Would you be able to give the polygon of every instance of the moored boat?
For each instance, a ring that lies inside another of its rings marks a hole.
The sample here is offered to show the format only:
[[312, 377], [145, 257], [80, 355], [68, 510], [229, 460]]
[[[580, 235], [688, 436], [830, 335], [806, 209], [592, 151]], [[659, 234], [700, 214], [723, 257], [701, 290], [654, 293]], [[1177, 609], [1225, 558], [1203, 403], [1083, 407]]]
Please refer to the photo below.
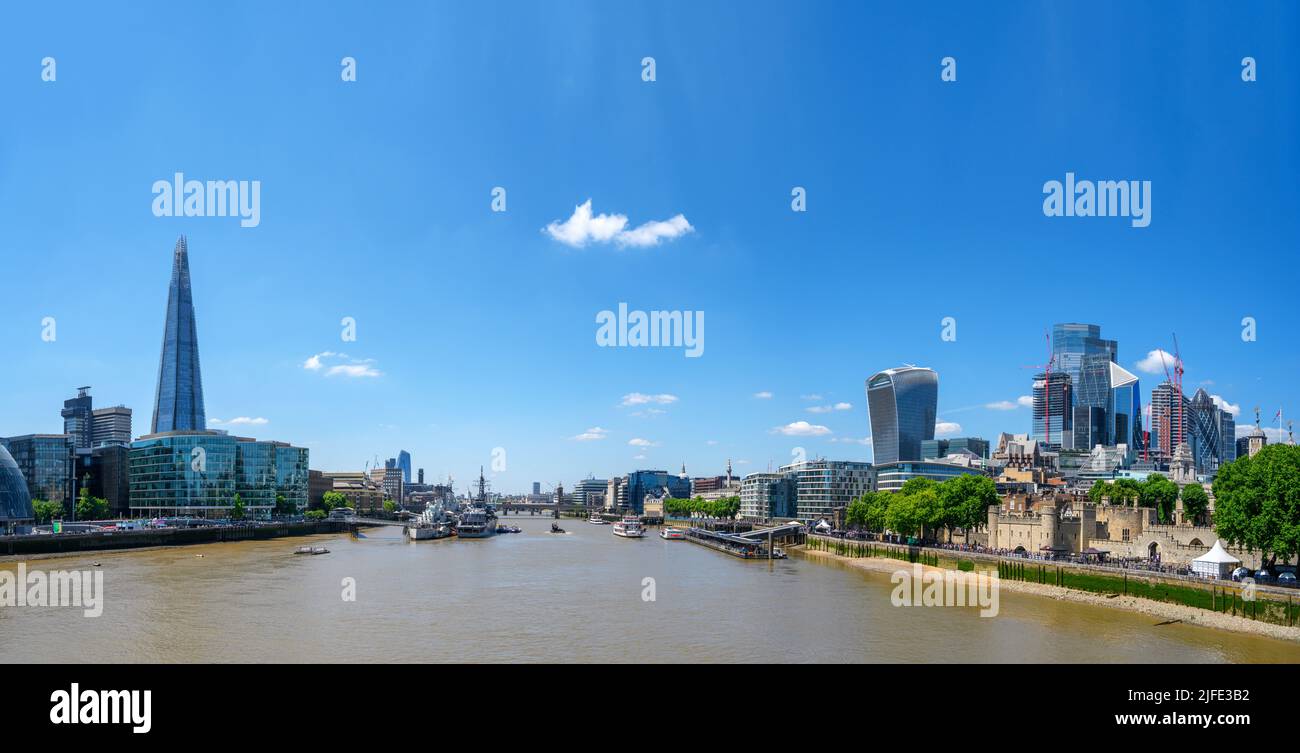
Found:
[[624, 517], [619, 521], [613, 525], [613, 533], [617, 536], [628, 538], [639, 538], [644, 537], [644, 528], [639, 517], [630, 515]]
[[685, 540], [685, 532], [681, 529], [669, 526], [664, 528], [660, 531], [660, 537], [666, 540]]

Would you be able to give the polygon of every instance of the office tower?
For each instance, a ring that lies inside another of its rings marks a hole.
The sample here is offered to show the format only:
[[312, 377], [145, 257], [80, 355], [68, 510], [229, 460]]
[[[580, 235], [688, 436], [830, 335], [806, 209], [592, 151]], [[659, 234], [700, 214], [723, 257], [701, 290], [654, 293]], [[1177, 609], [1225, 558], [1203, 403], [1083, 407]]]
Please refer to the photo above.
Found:
[[1035, 375], [1032, 388], [1032, 433], [1034, 438], [1053, 449], [1073, 449], [1072, 377], [1066, 372], [1046, 372]]
[[[1052, 347], [1055, 363], [1052, 370], [1070, 374], [1072, 403], [1069, 407], [1073, 419], [1075, 407], [1095, 408], [1104, 412], [1100, 417], [1091, 411], [1077, 414], [1083, 421], [1081, 440], [1087, 439], [1091, 443], [1083, 446], [1076, 445], [1076, 449], [1090, 449], [1095, 444], [1113, 444], [1119, 441], [1110, 437], [1094, 435], [1092, 429], [1100, 426], [1104, 431], [1110, 422], [1104, 414], [1110, 399], [1109, 365], [1117, 361], [1117, 341], [1101, 339], [1099, 325], [1075, 323], [1058, 323], [1053, 326]], [[1081, 421], [1074, 421], [1077, 428]]]
[[1190, 402], [1184, 395], [1178, 394], [1175, 386], [1166, 380], [1153, 389], [1151, 399], [1150, 434], [1150, 451], [1152, 458], [1157, 464], [1166, 463], [1172, 458], [1175, 449], [1181, 444], [1187, 441], [1187, 424], [1190, 419], [1191, 407]]
[[1237, 458], [1237, 444], [1235, 434], [1235, 417], [1224, 409], [1219, 415], [1220, 423], [1221, 459], [1221, 465], [1231, 462]]
[[1107, 430], [1111, 444], [1115, 445], [1122, 444], [1126, 445], [1133, 456], [1142, 451], [1145, 443], [1143, 433], [1143, 416], [1140, 397], [1140, 382], [1138, 377], [1112, 362], [1109, 367], [1110, 399], [1106, 412]]
[[400, 450], [398, 455], [397, 462], [397, 467], [401, 470], [404, 484], [411, 484], [411, 476], [412, 466], [410, 453], [404, 450]]
[[794, 519], [797, 515], [797, 476], [791, 473], [755, 473], [744, 477], [741, 483], [739, 514], [745, 519], [767, 521]]
[[196, 326], [191, 287], [186, 238], [181, 235], [175, 246], [166, 315], [151, 434], [176, 431], [204, 431], [206, 425]]
[[575, 484], [573, 492], [573, 499], [576, 504], [592, 507], [603, 507], [609, 480], [590, 478], [580, 480]]
[[866, 389], [874, 459], [876, 464], [906, 460], [921, 460], [921, 442], [934, 438], [937, 407], [938, 375], [932, 369], [912, 366], [883, 370], [866, 380]]
[[419, 467], [418, 472], [418, 484], [422, 486], [424, 485], [424, 469]]
[[63, 433], [71, 437], [75, 449], [90, 449], [93, 445], [93, 414], [92, 397], [88, 394], [89, 386], [78, 388], [78, 396], [64, 401], [64, 406], [61, 412], [64, 428]]
[[25, 478], [14, 459], [1, 441], [0, 444], [0, 533], [7, 533], [16, 525], [33, 519], [33, 512]]
[[94, 410], [92, 416], [92, 447], [98, 447], [115, 444], [129, 444], [132, 438], [132, 409], [120, 405], [112, 407]]
[[86, 469], [90, 478], [90, 495], [107, 500], [110, 517], [126, 516], [130, 514], [129, 499], [129, 465], [130, 447], [125, 443], [109, 443], [95, 446], [90, 452], [89, 463]]
[[534, 496], [538, 496], [541, 494], [540, 487], [540, 482], [535, 481], [532, 485], [532, 493]]

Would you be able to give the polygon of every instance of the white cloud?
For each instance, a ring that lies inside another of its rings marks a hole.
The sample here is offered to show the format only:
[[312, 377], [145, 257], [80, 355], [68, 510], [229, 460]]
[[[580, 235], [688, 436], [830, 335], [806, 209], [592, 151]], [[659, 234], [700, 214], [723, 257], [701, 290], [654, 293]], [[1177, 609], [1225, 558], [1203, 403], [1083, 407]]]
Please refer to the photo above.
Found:
[[[366, 377], [380, 377], [383, 373], [373, 366], [375, 359], [359, 359], [351, 358], [347, 354], [326, 351], [314, 355], [305, 360], [302, 365], [305, 370], [318, 371], [325, 369], [325, 376], [343, 376], [351, 378]], [[340, 361], [327, 366], [327, 361]]]
[[1213, 393], [1210, 397], [1216, 406], [1232, 415], [1235, 419], [1240, 413], [1241, 409], [1239, 404], [1231, 404], [1220, 396]]
[[1005, 411], [1014, 410], [1020, 407], [1018, 403], [1006, 400], [994, 402], [985, 404], [985, 408], [992, 410], [998, 410]]
[[637, 447], [646, 448], [659, 446], [659, 443], [642, 438], [634, 438], [628, 441], [628, 445]]
[[671, 404], [677, 401], [678, 397], [674, 395], [663, 393], [655, 395], [651, 395], [635, 392], [623, 396], [621, 405], [626, 406], [644, 405], [652, 403], [660, 405], [666, 405]]
[[769, 391], [759, 391], [761, 392], [754, 393], [753, 397], [757, 399], [770, 399], [773, 397], [773, 393]]
[[239, 416], [228, 421], [224, 421], [214, 418], [207, 418], [209, 424], [218, 424], [230, 426], [245, 425], [264, 425], [269, 423], [268, 419], [261, 417], [255, 417]]
[[770, 431], [789, 436], [819, 436], [830, 434], [831, 430], [826, 426], [811, 424], [805, 421], [795, 421], [784, 426], [775, 428]]
[[822, 394], [813, 393], [812, 394], [800, 395], [801, 399], [808, 401], [819, 401], [823, 399]]
[[543, 229], [552, 239], [576, 248], [584, 247], [589, 243], [606, 243], [613, 242], [620, 246], [646, 247], [658, 245], [662, 240], [672, 240], [695, 230], [681, 213], [665, 221], [649, 221], [631, 230], [627, 230], [628, 218], [621, 214], [601, 214], [593, 215], [591, 198], [576, 207], [572, 215], [563, 222], [553, 221]]
[[1022, 395], [1017, 398], [1017, 402], [1019, 406], [1026, 407], [1033, 407], [1033, 400], [1032, 396], [1028, 395]]
[[718, 444], [718, 440], [706, 440], [706, 445], [710, 446], [714, 446]]
[[837, 411], [846, 411], [852, 409], [852, 404], [845, 402], [839, 402], [834, 405], [834, 409]]
[[647, 456], [644, 454], [639, 454], [634, 456], [633, 455], [632, 459], [637, 460], [645, 460]]
[[864, 445], [869, 445], [871, 442], [871, 436], [859, 438], [853, 437], [843, 437], [833, 438], [829, 441], [840, 443], [850, 443]]
[[955, 422], [937, 421], [935, 427], [935, 436], [959, 434], [963, 429], [960, 424]]
[[1156, 349], [1149, 352], [1147, 356], [1136, 363], [1135, 366], [1139, 371], [1150, 374], [1161, 374], [1165, 373], [1167, 367], [1171, 372], [1175, 363], [1175, 359], [1173, 355], [1161, 349]]
[[[1277, 427], [1261, 426], [1269, 444], [1273, 444], [1284, 443], [1288, 441], [1288, 435], [1286, 430]], [[1235, 427], [1236, 437], [1239, 438], [1250, 435], [1256, 427], [1252, 424], [1240, 424]]]
[[575, 441], [592, 441], [605, 439], [609, 430], [596, 426], [588, 429], [582, 433], [570, 438]]
[[829, 413], [833, 410], [831, 406], [823, 405], [821, 406], [812, 406], [805, 409], [809, 412], [817, 414], [825, 413]]

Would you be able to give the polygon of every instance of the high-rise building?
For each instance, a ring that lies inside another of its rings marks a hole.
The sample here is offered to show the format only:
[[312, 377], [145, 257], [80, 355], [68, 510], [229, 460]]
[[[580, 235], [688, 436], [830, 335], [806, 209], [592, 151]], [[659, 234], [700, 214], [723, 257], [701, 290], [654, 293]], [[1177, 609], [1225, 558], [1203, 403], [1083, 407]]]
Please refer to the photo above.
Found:
[[15, 460], [0, 441], [0, 533], [10, 533], [16, 525], [33, 520], [33, 510], [25, 479]]
[[[1052, 368], [1071, 375], [1072, 401], [1071, 409], [1080, 406], [1106, 410], [1110, 397], [1109, 365], [1117, 361], [1117, 341], [1100, 338], [1100, 326], [1080, 323], [1058, 323], [1053, 326], [1052, 349], [1056, 365]], [[1113, 440], [1107, 437], [1093, 437], [1095, 444], [1114, 444]], [[1102, 426], [1106, 423], [1104, 416], [1101, 420]], [[1078, 449], [1092, 449], [1089, 445]]]
[[1072, 378], [1067, 372], [1036, 373], [1032, 386], [1032, 437], [1054, 450], [1074, 448], [1072, 398]]
[[573, 499], [576, 504], [592, 507], [603, 507], [609, 480], [589, 477], [576, 482], [573, 491]]
[[[639, 515], [643, 512], [646, 495], [666, 489], [669, 497], [680, 499], [690, 498], [691, 489], [689, 478], [682, 475], [677, 475], [660, 470], [639, 470], [631, 473], [621, 481], [617, 490], [618, 498], [615, 504]], [[611, 504], [607, 495], [606, 508]]]
[[1229, 412], [1221, 408], [1202, 387], [1195, 394], [1189, 403], [1190, 411], [1186, 421], [1191, 453], [1197, 473], [1213, 475], [1222, 465], [1236, 458], [1235, 420]]
[[63, 433], [71, 437], [75, 449], [88, 449], [93, 446], [93, 402], [88, 387], [78, 387], [78, 396], [65, 400], [62, 414], [64, 429]]
[[129, 495], [129, 463], [130, 449], [128, 444], [110, 443], [97, 446], [90, 451], [89, 464], [87, 470], [90, 478], [89, 493], [93, 496], [107, 500], [110, 517], [122, 517], [130, 514]]
[[151, 434], [181, 431], [205, 431], [206, 424], [195, 317], [192, 296], [186, 237], [181, 235], [175, 246], [158, 377]]
[[98, 447], [117, 444], [129, 444], [132, 438], [132, 409], [120, 405], [111, 407], [94, 410], [92, 416], [92, 447]]
[[1145, 445], [1143, 426], [1143, 417], [1140, 394], [1140, 382], [1137, 376], [1112, 362], [1109, 368], [1110, 399], [1106, 414], [1109, 445], [1125, 444], [1134, 457], [1140, 453]]
[[1191, 417], [1191, 404], [1185, 395], [1181, 395], [1173, 384], [1166, 380], [1153, 389], [1151, 399], [1150, 422], [1150, 454], [1153, 461], [1159, 466], [1168, 463], [1177, 447], [1187, 441], [1187, 425]]
[[535, 496], [540, 496], [541, 492], [541, 486], [540, 482], [534, 481], [532, 484], [532, 494]]
[[934, 438], [937, 409], [938, 375], [932, 369], [912, 366], [882, 370], [867, 380], [866, 389], [874, 460], [877, 464], [901, 460], [921, 460], [921, 442]]
[[397, 467], [401, 470], [404, 484], [410, 484], [412, 480], [411, 478], [412, 466], [410, 453], [404, 450], [400, 450], [397, 459]]

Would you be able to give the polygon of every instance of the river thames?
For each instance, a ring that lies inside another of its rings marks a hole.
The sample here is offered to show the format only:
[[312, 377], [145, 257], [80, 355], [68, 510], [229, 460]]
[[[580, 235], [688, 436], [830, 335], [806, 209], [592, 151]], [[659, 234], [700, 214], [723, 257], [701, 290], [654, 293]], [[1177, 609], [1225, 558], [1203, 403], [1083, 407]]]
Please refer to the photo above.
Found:
[[[368, 529], [361, 538], [336, 535], [93, 554], [28, 561], [29, 569], [84, 570], [100, 564], [105, 588], [103, 615], [90, 619], [73, 607], [0, 607], [0, 662], [742, 662], [1300, 662], [1300, 644], [1179, 624], [1155, 627], [1158, 617], [1004, 591], [997, 618], [981, 618], [976, 608], [892, 607], [889, 576], [795, 557], [774, 563], [743, 561], [685, 541], [664, 541], [653, 528], [644, 540], [617, 539], [609, 528], [570, 518], [560, 521], [567, 534], [549, 534], [550, 518], [523, 516], [504, 519], [524, 531], [484, 540], [406, 542], [397, 527]], [[329, 547], [327, 556], [294, 555], [295, 547], [307, 544]], [[355, 581], [355, 601], [344, 600], [345, 578]], [[654, 601], [644, 600], [646, 578], [654, 578]], [[0, 569], [16, 570], [17, 561], [4, 561]]]

